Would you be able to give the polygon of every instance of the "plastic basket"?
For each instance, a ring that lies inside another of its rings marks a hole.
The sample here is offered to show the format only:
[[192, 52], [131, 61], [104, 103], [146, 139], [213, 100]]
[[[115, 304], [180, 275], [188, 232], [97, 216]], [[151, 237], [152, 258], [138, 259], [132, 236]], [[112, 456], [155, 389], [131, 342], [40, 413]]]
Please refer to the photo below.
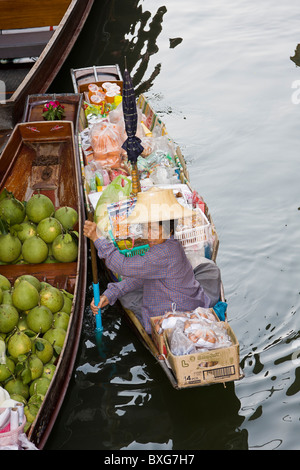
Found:
[[2, 433], [0, 433], [0, 448], [6, 446], [17, 445], [19, 440], [19, 435], [24, 432], [24, 427], [26, 423], [26, 418], [24, 415], [23, 422], [17, 429], [10, 431]]
[[207, 218], [200, 208], [194, 209], [201, 217], [203, 224], [197, 226], [193, 228], [187, 228], [181, 231], [176, 231], [174, 238], [178, 239], [184, 248], [188, 247], [192, 245], [203, 243], [209, 240], [209, 233], [210, 224]]
[[132, 257], [136, 255], [138, 255], [142, 256], [149, 251], [150, 246], [148, 245], [143, 245], [127, 249], [120, 250], [113, 236], [112, 231], [109, 231], [109, 234], [114, 244], [121, 254], [122, 254], [126, 257]]

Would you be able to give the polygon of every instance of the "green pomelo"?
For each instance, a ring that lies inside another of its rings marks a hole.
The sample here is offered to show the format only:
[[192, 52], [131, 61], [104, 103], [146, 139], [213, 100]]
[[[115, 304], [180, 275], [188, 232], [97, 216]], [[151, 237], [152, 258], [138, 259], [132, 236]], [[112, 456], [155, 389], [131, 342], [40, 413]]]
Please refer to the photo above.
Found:
[[1, 200], [0, 203], [0, 217], [5, 220], [8, 224], [13, 225], [22, 223], [25, 217], [25, 208], [23, 204], [18, 200], [13, 197], [8, 197]]
[[19, 314], [15, 307], [11, 305], [7, 304], [1, 304], [0, 307], [0, 332], [3, 333], [8, 333], [12, 331], [17, 325], [19, 320]]
[[16, 233], [17, 236], [22, 243], [28, 238], [35, 236], [37, 232], [36, 228], [36, 224], [30, 221], [25, 221], [20, 224], [15, 225], [12, 227]]
[[48, 255], [48, 247], [44, 240], [43, 240], [38, 236], [36, 235], [25, 240], [22, 246], [22, 253], [24, 260], [30, 263], [34, 264], [38, 264], [44, 262]]
[[7, 345], [7, 350], [10, 356], [17, 359], [20, 355], [26, 354], [30, 352], [32, 347], [32, 343], [30, 339], [24, 332], [18, 331], [12, 335], [9, 339]]
[[13, 360], [6, 356], [5, 357], [6, 362], [5, 364], [1, 364], [0, 362], [0, 382], [3, 382], [7, 380], [14, 372], [15, 368], [15, 364]]
[[40, 408], [41, 405], [43, 401], [44, 396], [40, 394], [33, 394], [28, 400], [28, 405], [33, 405], [39, 408]]
[[41, 194], [34, 194], [29, 200], [26, 205], [26, 214], [28, 217], [28, 219], [37, 224], [42, 220], [51, 216], [55, 212], [55, 208], [50, 198], [45, 195]]
[[66, 335], [66, 331], [62, 328], [51, 328], [44, 334], [44, 339], [47, 339], [52, 345], [53, 346], [57, 346], [62, 348], [63, 346]]
[[54, 364], [48, 363], [44, 365], [44, 369], [42, 375], [42, 377], [48, 378], [50, 380], [52, 379], [54, 374], [56, 370], [56, 366]]
[[62, 233], [63, 229], [61, 224], [56, 218], [52, 217], [48, 217], [40, 221], [37, 227], [37, 232], [40, 237], [41, 238], [47, 243], [52, 243], [56, 237]]
[[13, 289], [12, 296], [13, 305], [18, 309], [24, 311], [29, 310], [33, 308], [38, 305], [39, 301], [39, 292], [31, 283], [26, 280], [23, 280]]
[[22, 245], [19, 239], [15, 236], [9, 233], [7, 234], [1, 234], [0, 237], [0, 261], [1, 261], [5, 263], [11, 263], [16, 260], [20, 256], [22, 248]]
[[27, 401], [24, 396], [20, 395], [21, 394], [17, 394], [13, 393], [15, 394], [10, 395], [10, 398], [20, 403], [23, 403], [25, 406], [27, 403]]
[[3, 298], [3, 292], [0, 286], [0, 304], [2, 304]]
[[3, 297], [2, 302], [3, 304], [7, 304], [11, 305], [13, 304], [12, 301], [12, 294], [10, 290], [4, 290], [3, 293]]
[[23, 384], [22, 380], [18, 378], [13, 378], [6, 383], [4, 387], [10, 395], [15, 394], [21, 395], [22, 396], [27, 400], [29, 397], [29, 387], [27, 384]]
[[30, 385], [29, 390], [30, 395], [38, 394], [43, 396], [46, 394], [49, 387], [51, 381], [47, 378], [43, 377], [40, 377], [32, 382]]
[[42, 374], [44, 369], [44, 365], [40, 358], [39, 359], [37, 355], [31, 355], [28, 360], [28, 362], [29, 368], [31, 372], [32, 380], [34, 380], [40, 377], [41, 377]]
[[56, 328], [63, 328], [61, 329], [67, 330], [69, 322], [70, 317], [69, 316], [66, 312], [62, 311], [58, 312], [53, 315], [53, 327]]
[[55, 313], [61, 310], [63, 306], [64, 300], [64, 298], [62, 292], [58, 289], [52, 286], [47, 286], [43, 288], [42, 288], [40, 292], [40, 305], [44, 305], [50, 309], [52, 313]]
[[63, 293], [64, 297], [64, 302], [63, 306], [61, 310], [64, 312], [65, 312], [70, 315], [72, 307], [72, 299], [71, 299], [64, 294]]
[[34, 276], [27, 274], [23, 275], [22, 275], [17, 278], [14, 283], [14, 287], [18, 287], [16, 286], [23, 280], [25, 280], [32, 284], [37, 290], [38, 291], [40, 291], [41, 287], [41, 283], [39, 280], [39, 279]]
[[70, 230], [74, 227], [78, 220], [78, 214], [76, 210], [71, 207], [65, 206], [58, 209], [57, 209], [54, 216], [62, 225], [65, 230]]
[[50, 342], [44, 338], [36, 338], [32, 343], [32, 350], [35, 355], [39, 358], [40, 358], [44, 365], [45, 364], [49, 362], [50, 362], [53, 357], [54, 352], [52, 346]]
[[3, 291], [6, 290], [10, 290], [11, 288], [11, 284], [8, 278], [5, 276], [1, 274], [0, 275], [0, 286]]
[[24, 407], [24, 413], [26, 417], [26, 421], [28, 424], [32, 424], [34, 421], [38, 413], [39, 409], [39, 407], [33, 404], [29, 404]]
[[29, 328], [35, 332], [44, 334], [51, 326], [53, 322], [53, 314], [51, 310], [47, 307], [43, 305], [39, 305], [41, 306], [37, 306], [30, 310], [27, 316], [27, 323]]
[[78, 245], [74, 238], [69, 234], [63, 234], [58, 236], [57, 236], [52, 245], [52, 249], [53, 255], [58, 261], [63, 262], [72, 262], [76, 260], [78, 255]]

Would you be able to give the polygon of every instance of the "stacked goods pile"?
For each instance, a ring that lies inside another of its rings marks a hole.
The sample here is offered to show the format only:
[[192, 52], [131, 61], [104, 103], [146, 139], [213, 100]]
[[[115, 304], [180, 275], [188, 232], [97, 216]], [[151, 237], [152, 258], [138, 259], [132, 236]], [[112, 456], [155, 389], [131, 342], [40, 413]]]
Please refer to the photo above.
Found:
[[157, 334], [162, 335], [164, 331], [168, 331], [170, 350], [175, 356], [207, 351], [214, 349], [231, 346], [231, 340], [227, 333], [223, 322], [220, 322], [217, 316], [212, 309], [199, 307], [192, 312], [168, 312], [163, 316], [155, 320], [154, 327]]
[[72, 262], [76, 260], [78, 255], [78, 234], [73, 230], [78, 220], [78, 214], [76, 210], [70, 207], [61, 207], [56, 209], [50, 199], [46, 195], [38, 193], [33, 195], [27, 202], [23, 202], [16, 199], [12, 193], [4, 189], [0, 196], [0, 264], [33, 264], [57, 262]]
[[[131, 226], [129, 231], [120, 233], [118, 216], [121, 219], [126, 211], [126, 200], [131, 206], [131, 164], [128, 160], [127, 153], [121, 146], [127, 138], [122, 105], [120, 95], [116, 95], [117, 100], [108, 107], [93, 105], [89, 102], [92, 91], [86, 94], [86, 107], [87, 127], [81, 134], [81, 147], [87, 163], [84, 168], [85, 184], [90, 201], [95, 211], [95, 220], [99, 225], [100, 232], [108, 238], [112, 235], [115, 241], [120, 248], [136, 246], [143, 243], [140, 227]], [[137, 165], [141, 190], [146, 191], [154, 186], [172, 189], [179, 202], [183, 205], [197, 210], [197, 215], [192, 221], [186, 220], [184, 225], [179, 223], [175, 236], [182, 243], [189, 259], [200, 261], [205, 257], [210, 259], [215, 239], [215, 233], [205, 215], [205, 204], [195, 191], [191, 190], [188, 184], [183, 183], [182, 167], [173, 142], [160, 126], [152, 126], [142, 109], [138, 107], [137, 112], [137, 130], [136, 134], [141, 140], [143, 150], [137, 161]], [[103, 90], [95, 89], [103, 100]], [[151, 132], [146, 124], [151, 125]]]
[[43, 401], [55, 372], [57, 361], [65, 342], [72, 306], [73, 294], [57, 288], [46, 282], [39, 281], [39, 279], [31, 275], [21, 275], [13, 282], [4, 276], [0, 274], [0, 386], [5, 389], [11, 399], [24, 404], [24, 412], [26, 419], [25, 431], [29, 428], [36, 416]]

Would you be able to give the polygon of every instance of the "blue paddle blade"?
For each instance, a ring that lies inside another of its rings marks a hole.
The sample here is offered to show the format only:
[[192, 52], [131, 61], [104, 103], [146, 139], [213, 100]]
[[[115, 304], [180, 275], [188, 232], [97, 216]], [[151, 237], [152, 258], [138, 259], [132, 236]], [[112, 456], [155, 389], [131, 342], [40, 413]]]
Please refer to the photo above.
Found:
[[[100, 294], [99, 283], [95, 284], [93, 282], [94, 301], [95, 305], [98, 305], [100, 300]], [[97, 331], [101, 331], [103, 329], [102, 325], [101, 310], [99, 307], [98, 313], [95, 315], [96, 325], [96, 329]]]

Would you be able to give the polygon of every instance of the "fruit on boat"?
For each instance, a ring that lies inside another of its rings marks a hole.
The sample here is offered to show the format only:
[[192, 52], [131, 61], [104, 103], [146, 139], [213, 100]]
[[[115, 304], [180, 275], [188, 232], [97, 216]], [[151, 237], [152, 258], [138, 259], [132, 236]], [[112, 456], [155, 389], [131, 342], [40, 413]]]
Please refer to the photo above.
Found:
[[0, 304], [0, 332], [3, 333], [8, 333], [12, 331], [17, 325], [19, 320], [19, 316], [18, 312], [14, 306], [13, 305], [5, 304]]
[[38, 290], [31, 283], [26, 280], [22, 280], [12, 291], [12, 298], [13, 304], [17, 309], [25, 311], [33, 308], [38, 305], [40, 299]]
[[37, 233], [41, 239], [45, 242], [50, 244], [54, 241], [57, 236], [61, 234], [63, 230], [61, 224], [57, 218], [53, 217], [49, 217], [40, 221], [37, 227]]
[[43, 305], [37, 306], [30, 310], [27, 316], [27, 324], [30, 329], [36, 333], [40, 333], [44, 334], [51, 326], [53, 322], [53, 314], [51, 310], [47, 306]]
[[11, 194], [5, 198], [0, 201], [0, 217], [5, 220], [8, 224], [12, 225], [22, 223], [25, 217], [25, 208], [21, 201], [17, 199]]
[[22, 246], [22, 255], [25, 261], [32, 264], [41, 263], [47, 259], [48, 253], [48, 248], [47, 244], [43, 239], [36, 235], [25, 240]]
[[22, 247], [22, 245], [18, 237], [9, 233], [5, 233], [7, 234], [1, 234], [0, 237], [0, 261], [6, 263], [11, 263], [17, 259], [21, 253]]
[[50, 309], [52, 313], [55, 313], [61, 310], [63, 306], [64, 302], [64, 298], [62, 292], [58, 289], [50, 285], [42, 288], [40, 292], [40, 305], [44, 305]]
[[27, 274], [26, 274], [19, 276], [14, 282], [14, 287], [18, 287], [16, 286], [23, 280], [25, 280], [32, 284], [39, 292], [41, 288], [41, 284], [39, 280], [35, 276]]
[[78, 220], [78, 214], [76, 210], [74, 208], [66, 206], [65, 206], [58, 208], [55, 212], [54, 216], [61, 224], [65, 230], [72, 230], [77, 222]]
[[32, 347], [32, 343], [30, 339], [26, 334], [26, 333], [20, 331], [16, 331], [9, 339], [7, 343], [7, 350], [10, 356], [11, 356], [16, 359], [21, 355], [22, 355], [26, 354], [30, 352]]
[[78, 245], [76, 239], [70, 233], [66, 234], [58, 235], [52, 244], [52, 249], [53, 255], [58, 261], [63, 262], [72, 262], [76, 260], [78, 255]]
[[29, 220], [37, 224], [43, 219], [51, 216], [55, 212], [55, 208], [50, 198], [43, 194], [39, 193], [32, 196], [29, 200], [26, 205], [26, 214]]

